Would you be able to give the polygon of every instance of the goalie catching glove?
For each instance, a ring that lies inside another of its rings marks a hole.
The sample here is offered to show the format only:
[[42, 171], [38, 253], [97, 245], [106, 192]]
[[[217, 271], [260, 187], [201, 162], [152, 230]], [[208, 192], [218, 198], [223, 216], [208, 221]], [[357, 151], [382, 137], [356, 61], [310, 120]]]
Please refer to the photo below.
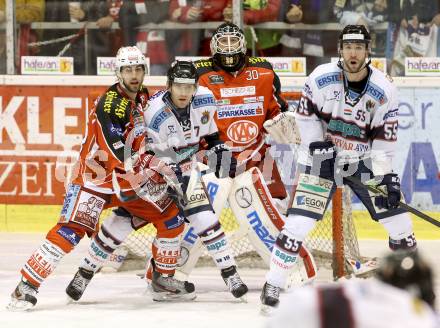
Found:
[[279, 114], [274, 118], [266, 121], [263, 125], [265, 129], [273, 139], [276, 143], [283, 144], [300, 144], [301, 140], [298, 128], [297, 127], [293, 112], [284, 112]]

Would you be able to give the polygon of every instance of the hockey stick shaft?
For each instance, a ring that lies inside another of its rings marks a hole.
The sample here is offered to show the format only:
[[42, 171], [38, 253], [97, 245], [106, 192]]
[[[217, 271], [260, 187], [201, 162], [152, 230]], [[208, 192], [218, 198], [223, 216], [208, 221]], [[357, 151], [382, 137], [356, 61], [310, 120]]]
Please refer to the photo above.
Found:
[[[436, 227], [440, 227], [440, 222], [432, 217], [431, 217], [424, 213], [405, 203], [401, 201], [399, 201], [399, 207], [400, 207], [415, 215], [424, 220], [436, 226]], [[384, 192], [379, 189], [376, 187], [362, 183], [361, 181], [351, 176], [346, 176], [344, 178], [356, 185], [362, 187], [366, 188], [370, 191], [377, 194], [380, 194], [384, 195]]]

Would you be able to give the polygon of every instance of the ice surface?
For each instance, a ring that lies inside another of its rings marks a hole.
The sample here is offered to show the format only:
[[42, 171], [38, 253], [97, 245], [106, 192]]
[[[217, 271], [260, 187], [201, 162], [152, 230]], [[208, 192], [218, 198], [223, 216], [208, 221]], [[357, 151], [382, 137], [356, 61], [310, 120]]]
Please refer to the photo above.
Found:
[[[19, 269], [45, 237], [40, 234], [22, 234], [0, 233], [0, 328], [16, 327], [37, 328], [76, 328], [97, 327], [102, 328], [113, 327], [132, 328], [167, 327], [210, 328], [255, 328], [264, 327], [266, 318], [259, 314], [259, 300], [260, 290], [264, 282], [265, 269], [241, 269], [240, 274], [249, 287], [248, 302], [243, 303], [235, 299], [227, 290], [216, 268], [197, 268], [189, 279], [196, 284], [197, 297], [195, 301], [176, 303], [160, 303], [152, 301], [146, 291], [146, 283], [133, 272], [113, 273], [100, 273], [95, 276], [80, 301], [72, 304], [67, 304], [67, 297], [64, 290], [76, 271], [78, 263], [84, 254], [89, 241], [85, 238], [73, 252], [65, 257], [59, 266], [40, 288], [36, 307], [31, 312], [9, 312], [5, 308], [9, 301], [9, 296], [19, 280]], [[440, 241], [419, 241], [420, 247], [426, 256], [434, 265], [439, 277]], [[388, 249], [385, 241], [361, 241], [362, 254], [378, 256]], [[321, 281], [329, 278], [329, 273], [322, 269], [319, 273]], [[439, 285], [437, 280], [437, 291]]]

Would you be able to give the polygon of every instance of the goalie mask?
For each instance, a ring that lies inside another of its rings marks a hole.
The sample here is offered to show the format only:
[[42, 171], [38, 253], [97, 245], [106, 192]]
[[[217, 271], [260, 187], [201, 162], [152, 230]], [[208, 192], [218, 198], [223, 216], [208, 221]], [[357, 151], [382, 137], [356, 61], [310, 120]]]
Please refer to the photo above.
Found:
[[[136, 92], [139, 90], [134, 90], [127, 84], [122, 75], [122, 71], [123, 67], [130, 66], [137, 66], [141, 65], [143, 68], [144, 74], [142, 77], [146, 74], [148, 70], [145, 56], [142, 53], [136, 46], [132, 46], [128, 47], [121, 47], [118, 51], [116, 57], [116, 75], [120, 84], [126, 89], [132, 92]], [[139, 88], [140, 89], [142, 85], [142, 81], [140, 81]]]
[[377, 273], [377, 278], [393, 286], [406, 290], [418, 298], [423, 300], [430, 305], [433, 306], [435, 301], [435, 295], [433, 289], [433, 280], [432, 271], [428, 263], [416, 252], [395, 251], [383, 259]]
[[[355, 73], [359, 72], [366, 67], [371, 63], [370, 52], [369, 48], [370, 44], [371, 38], [370, 34], [364, 25], [346, 25], [339, 35], [338, 46], [339, 57], [338, 66], [339, 68], [350, 73]], [[346, 52], [355, 51], [354, 60], [356, 60], [360, 55], [357, 53], [364, 51], [365, 53], [365, 57], [362, 63], [361, 62], [355, 70], [350, 63], [350, 56], [344, 55], [345, 50]], [[344, 44], [348, 44], [351, 48], [347, 50]], [[359, 46], [359, 44], [366, 45], [364, 46]]]
[[215, 31], [210, 43], [211, 52], [213, 57], [214, 63], [226, 71], [231, 72], [237, 71], [245, 64], [246, 44], [245, 37], [243, 32], [237, 25], [230, 23], [223, 23]]

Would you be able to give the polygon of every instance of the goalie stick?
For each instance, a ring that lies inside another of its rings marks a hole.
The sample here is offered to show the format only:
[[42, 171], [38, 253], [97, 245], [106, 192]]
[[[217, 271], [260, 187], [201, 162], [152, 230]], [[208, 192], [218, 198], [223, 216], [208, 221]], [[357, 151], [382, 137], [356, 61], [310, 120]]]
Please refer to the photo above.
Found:
[[[399, 201], [399, 207], [400, 207], [415, 215], [424, 220], [436, 226], [436, 227], [440, 227], [440, 222], [424, 213], [405, 203], [401, 201]], [[356, 185], [358, 186], [367, 188], [370, 191], [376, 194], [386, 195], [387, 194], [376, 186], [371, 184], [365, 184], [363, 183], [359, 180], [358, 179], [351, 176], [345, 176], [344, 178]]]

